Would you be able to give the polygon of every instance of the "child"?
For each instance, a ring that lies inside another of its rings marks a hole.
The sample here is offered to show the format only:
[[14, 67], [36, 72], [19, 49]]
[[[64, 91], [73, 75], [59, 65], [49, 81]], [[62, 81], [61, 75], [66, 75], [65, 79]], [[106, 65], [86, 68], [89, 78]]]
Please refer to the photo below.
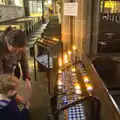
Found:
[[[17, 95], [16, 94], [16, 89], [18, 88], [19, 82], [17, 78], [17, 77], [9, 75], [1, 75], [0, 78], [0, 119], [3, 120], [27, 120], [29, 119], [29, 115], [30, 115], [28, 108], [29, 110], [29, 104], [27, 101], [26, 104], [25, 103], [24, 108], [20, 111], [17, 105], [17, 101], [15, 100], [13, 96]], [[11, 98], [13, 99], [10, 99]]]

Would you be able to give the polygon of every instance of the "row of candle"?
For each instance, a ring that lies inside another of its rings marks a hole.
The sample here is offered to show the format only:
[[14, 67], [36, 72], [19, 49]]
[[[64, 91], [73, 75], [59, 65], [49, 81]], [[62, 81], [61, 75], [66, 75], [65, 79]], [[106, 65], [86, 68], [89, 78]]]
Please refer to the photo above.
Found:
[[60, 57], [58, 59], [58, 63], [59, 67], [61, 67], [65, 64], [68, 64], [70, 60], [71, 61], [75, 59], [76, 51], [76, 46], [73, 46], [73, 50], [71, 50], [73, 51], [69, 50], [66, 52], [64, 52], [63, 57], [64, 58]]
[[[90, 81], [88, 77], [89, 76], [83, 76], [83, 81], [84, 79], [85, 86], [87, 90], [87, 91], [91, 92], [93, 89], [92, 84], [91, 86]], [[74, 84], [76, 94], [81, 94], [82, 92], [81, 91], [81, 87], [79, 83], [78, 82]], [[73, 66], [72, 70], [72, 74], [75, 73], [76, 70]]]
[[[85, 85], [85, 86], [87, 90], [87, 91], [91, 92], [93, 89], [93, 88], [88, 77], [89, 76], [84, 76], [83, 78]], [[80, 84], [77, 82], [78, 83], [74, 83], [75, 93], [77, 94], [81, 94], [82, 93]], [[63, 84], [62, 77], [60, 78], [58, 78], [58, 88], [59, 90], [62, 89]], [[75, 72], [77, 70], [74, 68], [72, 68], [72, 72]], [[59, 75], [63, 73], [62, 72], [60, 69], [58, 72]]]

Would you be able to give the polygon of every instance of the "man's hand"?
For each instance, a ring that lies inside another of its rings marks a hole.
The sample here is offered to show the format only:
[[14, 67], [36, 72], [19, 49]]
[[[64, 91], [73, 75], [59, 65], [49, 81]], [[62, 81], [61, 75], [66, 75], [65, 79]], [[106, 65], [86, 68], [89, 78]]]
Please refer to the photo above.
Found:
[[25, 105], [26, 104], [26, 100], [21, 96], [17, 94], [15, 97], [15, 99], [17, 103], [21, 103]]
[[25, 80], [26, 88], [31, 88], [31, 83], [29, 79], [28, 78]]

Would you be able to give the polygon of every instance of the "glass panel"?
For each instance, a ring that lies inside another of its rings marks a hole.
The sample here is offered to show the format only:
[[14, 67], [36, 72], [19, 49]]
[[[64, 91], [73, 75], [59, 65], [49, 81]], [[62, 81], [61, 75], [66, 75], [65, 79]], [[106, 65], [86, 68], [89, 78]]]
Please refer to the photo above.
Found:
[[98, 45], [98, 52], [101, 53], [120, 53], [120, 32], [119, 34], [120, 28], [120, 1], [114, 0], [102, 0], [100, 6], [100, 23], [99, 28]]
[[23, 6], [23, 0], [14, 0], [15, 5], [18, 6]]
[[42, 14], [42, 2], [40, 1], [29, 1], [29, 6], [30, 16], [41, 16]]
[[5, 5], [5, 0], [0, 0], [0, 5]]

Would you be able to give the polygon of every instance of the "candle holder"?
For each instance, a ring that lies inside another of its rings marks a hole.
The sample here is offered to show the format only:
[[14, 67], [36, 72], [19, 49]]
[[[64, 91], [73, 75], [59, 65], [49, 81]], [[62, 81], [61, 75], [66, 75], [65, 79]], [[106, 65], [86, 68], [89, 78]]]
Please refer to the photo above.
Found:
[[93, 90], [93, 88], [91, 84], [86, 83], [86, 85], [85, 83], [86, 88], [89, 92]]
[[68, 50], [68, 55], [70, 63], [72, 60], [72, 54], [71, 50]]
[[88, 77], [86, 76], [84, 77], [83, 78], [84, 82], [87, 83], [90, 81]]
[[68, 55], [65, 53], [63, 56], [63, 58], [64, 64], [68, 64]]
[[58, 59], [58, 63], [59, 67], [62, 67], [62, 58], [60, 56]]
[[72, 48], [73, 52], [73, 59], [71, 60], [75, 61], [76, 59], [76, 53], [77, 49], [75, 45], [74, 44]]

